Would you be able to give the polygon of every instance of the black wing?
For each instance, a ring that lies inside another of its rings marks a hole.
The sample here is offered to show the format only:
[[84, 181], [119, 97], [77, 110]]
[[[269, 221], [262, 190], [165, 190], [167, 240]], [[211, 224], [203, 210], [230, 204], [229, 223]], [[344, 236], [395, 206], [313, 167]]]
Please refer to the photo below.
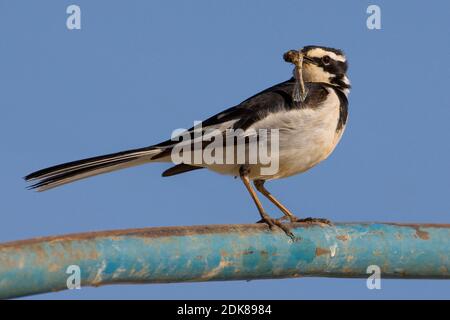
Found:
[[[295, 83], [295, 79], [291, 77], [291, 79], [273, 86], [258, 93], [235, 106], [227, 109], [209, 118], [202, 122], [203, 129], [210, 127], [217, 126], [221, 124], [233, 120], [237, 120], [233, 126], [234, 129], [240, 128], [245, 130], [247, 128], [257, 121], [264, 118], [269, 114], [275, 112], [292, 109], [300, 106], [292, 100], [292, 93]], [[154, 146], [155, 147], [167, 147], [174, 144], [174, 140], [167, 140]], [[193, 132], [194, 127], [187, 130], [189, 132]]]

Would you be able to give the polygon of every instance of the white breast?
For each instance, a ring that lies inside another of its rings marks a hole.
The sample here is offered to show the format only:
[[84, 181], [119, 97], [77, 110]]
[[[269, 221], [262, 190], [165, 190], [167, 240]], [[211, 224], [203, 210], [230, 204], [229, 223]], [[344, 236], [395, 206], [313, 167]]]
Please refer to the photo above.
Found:
[[[252, 179], [274, 179], [286, 177], [306, 171], [328, 157], [334, 149], [341, 137], [344, 129], [336, 132], [340, 111], [340, 101], [334, 90], [328, 88], [329, 93], [328, 97], [319, 107], [312, 109], [298, 109], [286, 112], [275, 113], [258, 122], [253, 126], [255, 129], [264, 128], [280, 128], [279, 134], [280, 138], [279, 147], [279, 172], [270, 177], [264, 176], [257, 177], [253, 175]], [[255, 173], [260, 170], [252, 170]]]

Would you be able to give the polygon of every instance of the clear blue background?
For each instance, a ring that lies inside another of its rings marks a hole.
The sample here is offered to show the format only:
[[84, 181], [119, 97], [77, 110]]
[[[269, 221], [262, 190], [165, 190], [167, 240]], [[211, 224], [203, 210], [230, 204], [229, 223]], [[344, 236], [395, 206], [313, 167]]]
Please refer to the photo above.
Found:
[[[0, 130], [1, 152], [0, 181], [0, 241], [85, 231], [157, 226], [255, 222], [259, 215], [240, 181], [203, 171], [162, 179], [160, 174], [168, 165], [148, 165], [97, 177], [43, 193], [28, 192], [21, 177], [34, 170], [61, 162], [153, 144], [169, 137], [173, 129], [187, 127], [265, 88], [290, 77], [292, 68], [281, 59], [284, 51], [310, 44], [319, 44], [345, 49], [350, 63], [351, 92], [349, 124], [341, 143], [329, 159], [305, 174], [270, 183], [271, 190], [298, 215], [324, 217], [337, 221], [450, 222], [450, 171], [449, 18], [449, 1], [373, 1], [382, 9], [382, 31], [366, 29], [367, 1], [83, 1], [12, 1], [0, 0]], [[151, 285], [110, 286], [42, 295], [36, 298], [296, 298], [450, 298], [450, 281], [383, 280], [381, 290], [367, 290], [364, 279], [287, 279], [253, 281]], [[82, 30], [69, 31], [66, 27], [66, 6], [74, 3], [80, 5], [82, 12]], [[271, 212], [278, 213], [266, 203]]]

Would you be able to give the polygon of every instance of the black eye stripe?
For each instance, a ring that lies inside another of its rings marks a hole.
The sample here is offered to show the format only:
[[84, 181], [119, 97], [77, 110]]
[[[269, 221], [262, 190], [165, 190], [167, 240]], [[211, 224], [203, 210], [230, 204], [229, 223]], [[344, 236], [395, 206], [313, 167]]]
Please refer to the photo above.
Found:
[[337, 61], [331, 58], [329, 64], [324, 64], [321, 58], [313, 57], [315, 58], [311, 58], [314, 62], [316, 64], [322, 68], [326, 71], [332, 74], [345, 74], [347, 70], [347, 66], [348, 67], [346, 62]]
[[313, 57], [315, 58], [310, 58], [316, 63], [314, 64], [321, 65], [322, 63], [321, 58]]

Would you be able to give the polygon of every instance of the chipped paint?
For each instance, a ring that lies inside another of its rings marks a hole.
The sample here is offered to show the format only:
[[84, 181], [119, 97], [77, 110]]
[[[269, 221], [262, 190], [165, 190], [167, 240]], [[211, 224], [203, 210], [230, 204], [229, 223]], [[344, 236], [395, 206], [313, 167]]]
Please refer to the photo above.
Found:
[[330, 246], [330, 255], [332, 258], [336, 255], [336, 251], [338, 247], [336, 243], [334, 245]]
[[350, 239], [348, 235], [339, 235], [335, 237], [337, 238], [336, 239], [343, 241], [346, 241]]
[[106, 260], [102, 261], [101, 267], [98, 269], [96, 274], [93, 280], [92, 279], [92, 284], [95, 286], [101, 284], [102, 280], [103, 280], [102, 275], [106, 268]]
[[206, 273], [202, 275], [201, 276], [199, 280], [207, 280], [211, 279], [215, 277], [220, 273], [222, 272], [224, 268], [231, 265], [231, 262], [226, 260], [227, 259], [221, 259], [218, 266], [214, 267], [213, 269]]
[[420, 230], [420, 228], [416, 228], [416, 233], [417, 237], [418, 237], [423, 240], [429, 240], [429, 233], [425, 231]]
[[317, 256], [326, 255], [330, 254], [330, 249], [325, 248], [317, 247], [315, 251], [315, 255]]

